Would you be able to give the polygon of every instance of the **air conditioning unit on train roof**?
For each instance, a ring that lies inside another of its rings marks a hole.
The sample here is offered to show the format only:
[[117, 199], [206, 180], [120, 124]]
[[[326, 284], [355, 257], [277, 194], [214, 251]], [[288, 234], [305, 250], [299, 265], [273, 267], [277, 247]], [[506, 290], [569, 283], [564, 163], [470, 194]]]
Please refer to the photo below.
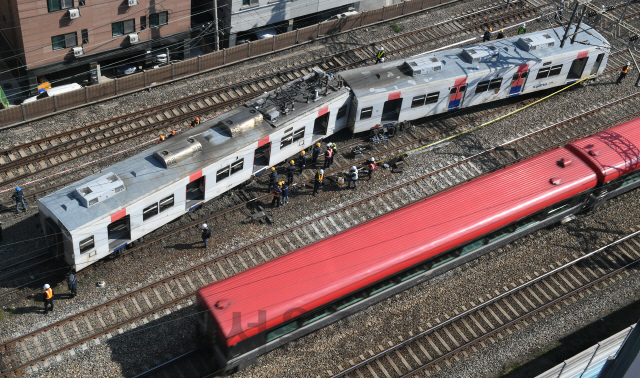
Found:
[[499, 57], [499, 53], [498, 49], [494, 46], [490, 45], [482, 45], [478, 46], [472, 46], [468, 48], [463, 50], [461, 54], [464, 59], [469, 63], [475, 63], [495, 61]]
[[87, 208], [114, 196], [118, 193], [123, 192], [125, 188], [124, 182], [114, 173], [110, 172], [75, 189], [74, 194], [75, 198], [79, 200], [82, 205]]
[[405, 61], [404, 68], [410, 70], [412, 76], [422, 75], [433, 72], [438, 71], [442, 69], [442, 65], [440, 61], [434, 56], [425, 56]]
[[550, 48], [555, 46], [555, 40], [549, 33], [545, 32], [541, 32], [541, 33], [525, 35], [525, 36], [519, 38], [517, 43], [519, 47], [526, 51], [540, 50], [543, 49]]

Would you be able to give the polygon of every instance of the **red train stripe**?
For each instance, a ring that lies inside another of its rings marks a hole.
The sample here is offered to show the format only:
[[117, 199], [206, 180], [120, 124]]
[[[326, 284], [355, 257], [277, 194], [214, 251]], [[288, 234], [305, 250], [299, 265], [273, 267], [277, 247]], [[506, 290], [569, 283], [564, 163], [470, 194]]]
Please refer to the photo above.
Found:
[[457, 87], [462, 86], [466, 84], [466, 77], [458, 79], [456, 79], [454, 86], [455, 87]]
[[529, 64], [524, 64], [519, 66], [518, 65], [517, 73], [521, 73], [527, 71], [529, 66]]
[[328, 106], [326, 106], [318, 110], [318, 117], [322, 116], [328, 113]]
[[584, 58], [588, 56], [588, 50], [584, 51], [583, 51], [579, 53], [577, 59], [579, 59]]
[[190, 183], [201, 178], [203, 174], [202, 175], [202, 170], [198, 170], [200, 171], [194, 173], [189, 176], [189, 181]]
[[111, 223], [112, 223], [126, 216], [126, 208], [125, 208], [111, 215]]
[[388, 96], [388, 101], [389, 101], [401, 98], [401, 92], [393, 92], [395, 93], [390, 93]]
[[262, 146], [267, 144], [268, 142], [269, 144], [269, 136], [267, 136], [258, 141], [258, 147], [262, 147]]

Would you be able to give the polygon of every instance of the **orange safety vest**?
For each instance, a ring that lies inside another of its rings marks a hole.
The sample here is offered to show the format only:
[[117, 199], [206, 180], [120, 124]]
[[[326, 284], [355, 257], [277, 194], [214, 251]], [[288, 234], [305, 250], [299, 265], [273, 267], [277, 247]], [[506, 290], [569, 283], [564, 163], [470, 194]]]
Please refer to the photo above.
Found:
[[629, 67], [628, 65], [625, 65], [622, 70], [622, 73], [628, 73]]
[[51, 288], [50, 288], [45, 291], [45, 296], [47, 300], [51, 299], [53, 297], [53, 293]]

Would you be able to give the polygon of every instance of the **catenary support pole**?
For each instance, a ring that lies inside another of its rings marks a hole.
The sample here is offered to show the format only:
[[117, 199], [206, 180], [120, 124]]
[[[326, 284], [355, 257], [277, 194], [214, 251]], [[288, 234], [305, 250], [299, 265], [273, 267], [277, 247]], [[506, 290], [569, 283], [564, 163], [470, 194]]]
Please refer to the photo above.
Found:
[[574, 44], [576, 37], [580, 29], [581, 24], [583, 20], [583, 18], [586, 12], [587, 7], [585, 6], [583, 6], [583, 8], [574, 33], [571, 40], [571, 44]]
[[214, 16], [215, 36], [215, 51], [219, 50], [219, 29], [218, 13], [217, 8], [218, 10], [217, 4], [217, 0], [213, 1], [214, 12]]
[[579, 3], [576, 3], [576, 7], [574, 9], [571, 17], [565, 29], [565, 32], [563, 38], [561, 42], [560, 48], [563, 48], [564, 45], [568, 36], [569, 31], [570, 27], [574, 20], [577, 13], [578, 7], [579, 7]]

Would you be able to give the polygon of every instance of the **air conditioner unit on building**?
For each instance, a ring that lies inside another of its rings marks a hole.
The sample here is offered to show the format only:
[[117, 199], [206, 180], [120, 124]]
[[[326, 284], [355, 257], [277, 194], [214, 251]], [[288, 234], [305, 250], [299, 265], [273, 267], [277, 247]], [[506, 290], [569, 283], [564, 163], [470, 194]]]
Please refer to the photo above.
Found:
[[130, 43], [135, 43], [139, 42], [139, 38], [138, 34], [128, 34]]
[[80, 13], [78, 9], [70, 9], [69, 11], [69, 15], [71, 19], [75, 19], [80, 17]]
[[138, 0], [128, 0], [128, 5], [129, 7], [134, 6], [138, 4], [137, 1]]
[[74, 46], [73, 51], [75, 57], [82, 56], [84, 54], [83, 49], [82, 47], [75, 47]]

